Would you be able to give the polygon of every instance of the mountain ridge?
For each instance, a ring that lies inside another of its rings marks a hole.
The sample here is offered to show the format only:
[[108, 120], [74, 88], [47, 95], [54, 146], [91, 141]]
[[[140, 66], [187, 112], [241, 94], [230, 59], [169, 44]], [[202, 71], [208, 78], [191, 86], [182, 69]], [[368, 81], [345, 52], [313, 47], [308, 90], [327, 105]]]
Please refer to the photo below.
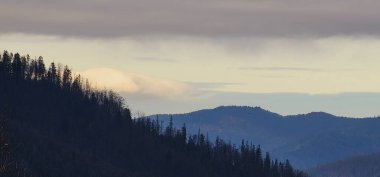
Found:
[[[290, 115], [284, 116], [264, 109], [260, 107], [238, 106], [219, 106], [219, 107], [181, 114], [162, 114], [147, 116], [152, 119], [156, 119], [157, 117], [165, 123], [172, 117], [175, 126], [181, 126], [185, 123], [191, 132], [195, 133], [200, 130], [206, 133], [212, 138], [219, 136], [237, 144], [241, 142], [240, 138], [262, 145], [264, 150], [272, 152], [275, 156], [281, 159], [285, 159], [289, 158], [297, 168], [310, 168], [314, 166], [347, 158], [352, 156], [373, 153], [380, 148], [380, 132], [376, 126], [380, 121], [379, 117], [373, 118], [353, 118], [333, 115], [325, 112], [313, 112], [304, 114]], [[363, 147], [356, 148], [358, 143], [363, 143]], [[321, 145], [321, 149], [315, 148]]]
[[284, 115], [265, 109], [260, 106], [246, 106], [226, 105], [221, 105], [223, 106], [219, 106], [212, 108], [208, 108], [182, 113], [170, 113], [172, 114], [165, 113], [153, 114], [146, 116], [148, 117], [152, 117], [158, 115], [168, 116], [173, 115], [171, 116], [181, 115], [185, 115], [191, 113], [197, 113], [205, 111], [214, 111], [226, 109], [238, 109], [243, 108], [247, 109], [247, 108], [253, 111], [260, 111], [275, 114], [283, 118], [291, 118], [301, 116], [318, 116], [320, 117], [322, 115], [331, 117], [336, 118], [358, 119], [373, 119], [380, 118], [380, 116], [366, 117], [352, 117], [346, 116], [334, 115], [334, 114], [322, 111], [313, 111], [306, 113]]

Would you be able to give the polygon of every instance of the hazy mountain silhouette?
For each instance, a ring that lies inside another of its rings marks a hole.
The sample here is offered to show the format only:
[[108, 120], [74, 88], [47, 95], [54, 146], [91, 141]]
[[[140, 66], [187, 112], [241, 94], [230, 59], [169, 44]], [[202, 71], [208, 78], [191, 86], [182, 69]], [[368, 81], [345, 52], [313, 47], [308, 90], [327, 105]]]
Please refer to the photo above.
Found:
[[[289, 158], [297, 168], [309, 168], [323, 163], [332, 162], [353, 156], [373, 153], [380, 150], [380, 118], [363, 118], [359, 119], [339, 117], [323, 112], [314, 112], [306, 114], [287, 116], [283, 116], [263, 109], [259, 107], [233, 106], [222, 106], [214, 109], [207, 109], [184, 114], [164, 115], [158, 115], [159, 118], [165, 122], [172, 116], [176, 127], [185, 124], [190, 132], [198, 132], [199, 128], [202, 132], [208, 133], [209, 137], [212, 138], [218, 135], [234, 143], [240, 143], [241, 138], [262, 145], [263, 149], [271, 152], [276, 157], [282, 159]], [[151, 118], [155, 118], [156, 116], [151, 116]]]
[[312, 169], [308, 170], [309, 174], [313, 177], [376, 177], [380, 176], [380, 153], [375, 153], [377, 154], [373, 154], [353, 157], [346, 160], [343, 160], [332, 163], [325, 164]]

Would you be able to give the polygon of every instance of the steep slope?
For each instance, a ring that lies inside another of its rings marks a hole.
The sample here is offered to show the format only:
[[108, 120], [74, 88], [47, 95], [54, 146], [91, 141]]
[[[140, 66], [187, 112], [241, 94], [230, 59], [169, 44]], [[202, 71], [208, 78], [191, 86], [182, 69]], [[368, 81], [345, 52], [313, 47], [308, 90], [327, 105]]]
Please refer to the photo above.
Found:
[[349, 159], [327, 164], [322, 165], [314, 169], [308, 170], [309, 174], [313, 177], [376, 177], [380, 176], [380, 152], [375, 154], [354, 157]]
[[123, 105], [123, 99], [113, 92], [95, 90], [79, 76], [72, 77], [70, 68], [56, 68], [53, 62], [47, 70], [41, 56], [38, 60], [31, 60], [18, 54], [13, 55], [5, 52], [0, 59], [0, 152], [0, 176], [70, 177], [74, 176], [89, 177], [99, 176], [108, 177], [208, 177], [228, 177], [232, 176], [251, 177], [305, 177], [303, 173], [293, 169], [289, 161], [281, 162], [274, 160], [267, 154], [263, 154], [260, 148], [254, 145], [244, 144], [238, 148], [219, 139], [213, 144], [202, 134], [188, 136], [186, 128], [176, 129], [171, 125], [164, 127], [157, 122], [153, 122], [148, 119], [131, 120], [130, 110]]
[[[172, 115], [175, 126], [181, 126], [185, 123], [191, 133], [196, 133], [199, 129], [203, 132], [207, 132], [211, 138], [218, 136], [231, 140], [234, 143], [239, 144], [242, 138], [249, 141], [253, 141], [256, 144], [261, 144], [264, 149], [271, 152], [276, 157], [282, 159], [290, 159], [297, 168], [309, 168], [323, 163], [332, 162], [357, 155], [362, 155], [377, 152], [380, 148], [380, 118], [367, 118], [359, 119], [338, 117], [322, 112], [315, 112], [307, 114], [290, 116], [282, 116], [262, 109], [257, 107], [223, 106], [213, 109], [203, 110], [185, 114], [167, 115], [158, 115], [158, 118], [166, 122]], [[157, 116], [150, 116], [153, 120]]]

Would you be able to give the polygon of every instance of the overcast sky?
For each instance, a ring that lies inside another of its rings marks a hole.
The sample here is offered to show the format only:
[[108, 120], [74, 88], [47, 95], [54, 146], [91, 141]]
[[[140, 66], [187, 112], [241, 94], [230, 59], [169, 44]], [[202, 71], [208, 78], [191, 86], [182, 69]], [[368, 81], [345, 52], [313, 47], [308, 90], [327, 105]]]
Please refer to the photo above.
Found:
[[190, 1], [180, 0], [84, 0], [80, 1], [74, 0], [2, 0], [0, 19], [2, 23], [1, 31], [11, 33], [16, 32], [67, 36], [100, 37], [112, 37], [158, 35], [185, 35], [209, 37], [245, 37], [259, 36], [294, 37], [307, 36], [322, 37], [340, 35], [378, 35], [380, 27], [378, 9], [380, 2], [375, 0], [267, 0], [194, 0]]
[[89, 78], [96, 87], [114, 89], [124, 95], [131, 109], [149, 114], [187, 112], [198, 109], [214, 107], [220, 105], [240, 105], [259, 106], [284, 114], [293, 114], [314, 111], [325, 111], [340, 115], [360, 117], [380, 115], [380, 110], [376, 105], [380, 105], [380, 37], [380, 14], [377, 8], [380, 7], [380, 1], [370, 0], [196, 0], [189, 1], [181, 0], [64, 0], [2, 0], [0, 8], [0, 49], [35, 56], [43, 56], [47, 62], [54, 61], [70, 65], [76, 72]]

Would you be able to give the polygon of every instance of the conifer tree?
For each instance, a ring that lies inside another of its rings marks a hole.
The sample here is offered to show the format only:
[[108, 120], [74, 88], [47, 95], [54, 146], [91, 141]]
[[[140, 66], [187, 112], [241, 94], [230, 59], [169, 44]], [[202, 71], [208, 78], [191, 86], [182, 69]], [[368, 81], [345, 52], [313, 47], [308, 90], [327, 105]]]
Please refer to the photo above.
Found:
[[54, 85], [59, 85], [59, 82], [57, 76], [57, 69], [54, 62], [52, 62], [50, 66], [48, 71], [47, 76], [48, 81], [51, 81], [49, 82], [56, 84]]
[[266, 175], [271, 175], [271, 160], [270, 156], [268, 152], [267, 151], [264, 159], [264, 171]]
[[10, 54], [6, 51], [4, 51], [1, 64], [0, 69], [0, 70], [4, 76], [7, 75], [9, 75], [11, 72], [11, 58]]
[[22, 75], [21, 73], [23, 72], [22, 69], [22, 65], [21, 58], [20, 54], [16, 53], [14, 56], [12, 64], [12, 74], [13, 78], [17, 81], [21, 79]]
[[37, 61], [36, 64], [36, 79], [39, 80], [44, 80], [46, 76], [46, 68], [44, 63], [43, 58], [44, 57], [40, 56]]
[[70, 89], [70, 88], [72, 81], [72, 75], [71, 71], [68, 67], [67, 64], [64, 68], [63, 74], [62, 77], [62, 87], [65, 89]]
[[187, 131], [186, 126], [184, 123], [181, 129], [182, 142], [186, 143], [187, 137]]

